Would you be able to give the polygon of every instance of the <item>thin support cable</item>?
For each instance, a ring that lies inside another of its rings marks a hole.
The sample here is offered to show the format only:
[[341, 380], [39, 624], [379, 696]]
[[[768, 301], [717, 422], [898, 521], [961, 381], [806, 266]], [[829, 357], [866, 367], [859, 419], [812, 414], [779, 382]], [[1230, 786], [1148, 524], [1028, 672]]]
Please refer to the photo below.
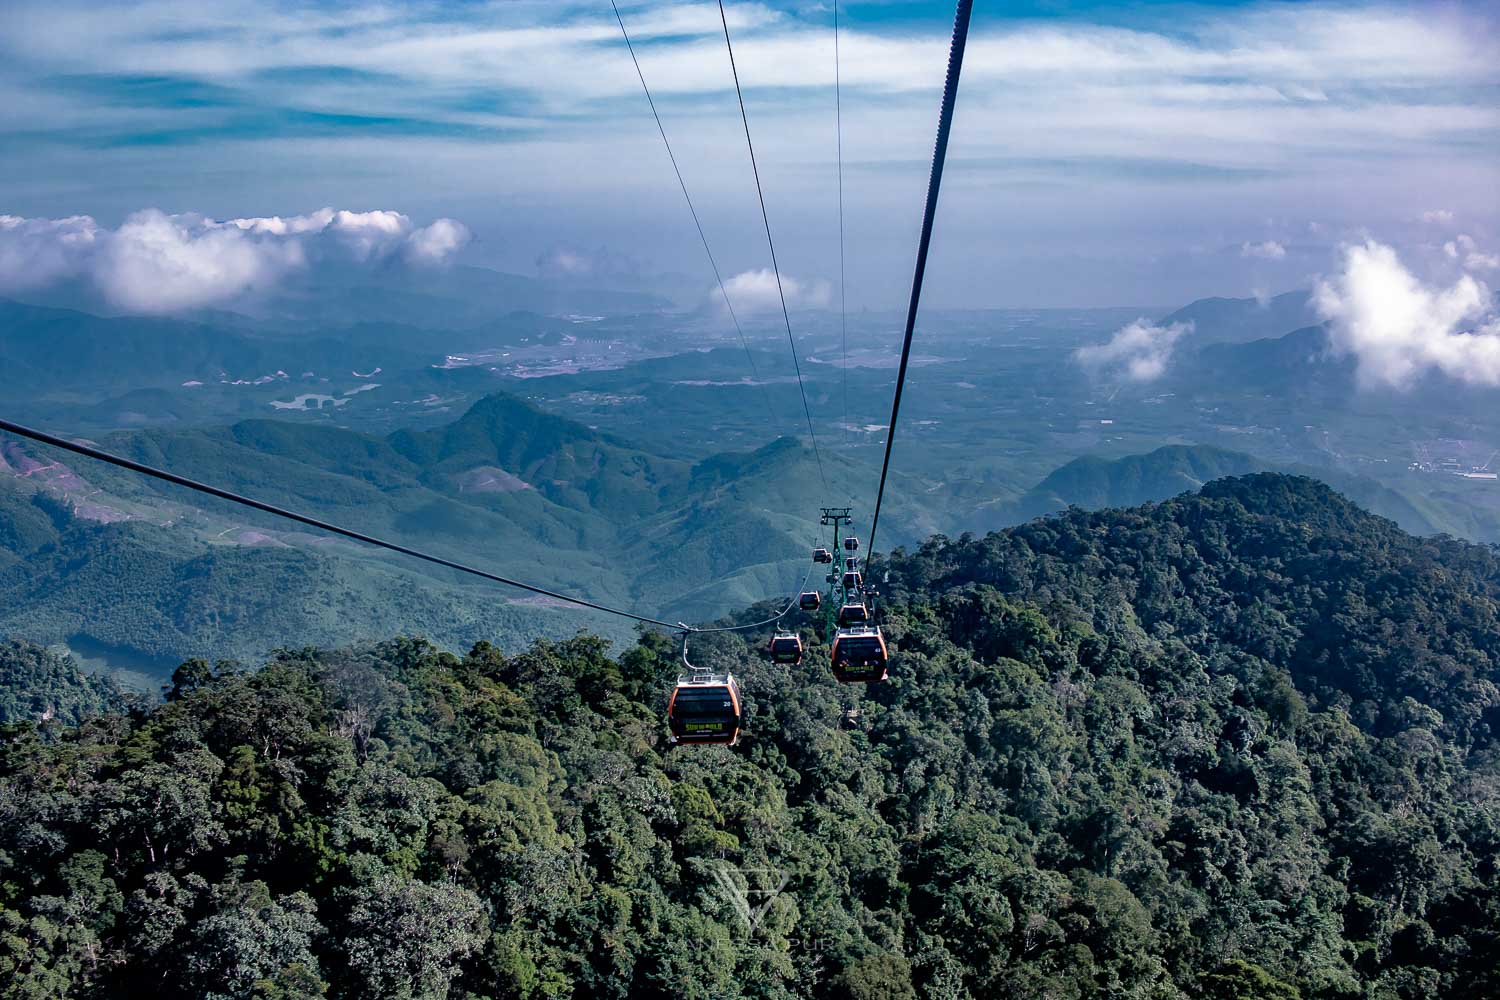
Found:
[[612, 7], [668, 156], [714, 275], [726, 309], [742, 345], [754, 379], [759, 389], [773, 427], [779, 422], [770, 401], [766, 386], [761, 380], [747, 339], [735, 312], [720, 271], [672, 148], [627, 30], [615, 0], [611, 0]]
[[972, 8], [972, 0], [958, 0], [932, 164], [906, 322], [903, 345], [888, 429], [886, 445], [870, 534], [866, 544], [865, 564], [867, 568], [874, 551], [874, 544], [891, 458], [916, 321], [947, 149]]
[[581, 607], [676, 631], [705, 632], [735, 631], [759, 627], [778, 620], [790, 612], [796, 598], [777, 617], [745, 625], [700, 629], [681, 622], [669, 622], [637, 614], [506, 577], [409, 547], [388, 541], [163, 470], [0, 418], [0, 430], [143, 475], [334, 534], [460, 572]]
[[802, 581], [786, 607], [776, 616], [752, 623], [742, 625], [710, 628], [696, 628], [690, 630], [695, 633], [706, 633], [747, 630], [775, 623], [786, 617], [798, 604], [801, 592], [806, 588], [807, 583], [811, 576], [817, 564], [811, 564]]
[[738, 75], [723, 0], [718, 0], [718, 4], [748, 148], [763, 222], [768, 242], [779, 299], [793, 359], [799, 389], [821, 479], [825, 490], [829, 488], [811, 415], [790, 320], [761, 182], [753, 146], [743, 94]]

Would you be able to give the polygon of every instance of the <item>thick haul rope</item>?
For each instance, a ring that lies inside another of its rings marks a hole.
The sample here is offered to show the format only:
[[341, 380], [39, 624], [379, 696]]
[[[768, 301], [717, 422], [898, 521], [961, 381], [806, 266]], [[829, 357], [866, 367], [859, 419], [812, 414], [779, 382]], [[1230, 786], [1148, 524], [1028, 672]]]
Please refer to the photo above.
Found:
[[890, 463], [909, 360], [943, 171], [972, 8], [972, 0], [958, 0], [932, 164], [905, 329], [903, 346], [894, 394], [878, 491], [865, 556], [866, 570], [874, 550], [874, 544]]

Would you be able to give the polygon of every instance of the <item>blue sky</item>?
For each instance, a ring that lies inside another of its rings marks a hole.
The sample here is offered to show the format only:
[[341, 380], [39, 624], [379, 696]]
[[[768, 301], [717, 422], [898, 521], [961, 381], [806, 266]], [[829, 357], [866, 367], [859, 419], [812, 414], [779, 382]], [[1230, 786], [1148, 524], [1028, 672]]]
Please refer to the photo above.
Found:
[[[1167, 305], [1208, 294], [1245, 295], [1305, 286], [1333, 266], [1341, 245], [1373, 235], [1439, 267], [1443, 245], [1461, 233], [1492, 249], [1500, 227], [1500, 44], [1491, 3], [1362, 4], [978, 2], [931, 273], [931, 303], [950, 306]], [[629, 271], [677, 273], [680, 286], [712, 283], [607, 3], [528, 2], [290, 4], [265, 1], [116, 3], [8, 0], [0, 11], [0, 215], [49, 220], [88, 214], [109, 228], [143, 208], [221, 218], [296, 215], [322, 208], [402, 211], [418, 224], [450, 216], [474, 233], [466, 258], [526, 274], [561, 251], [579, 260], [630, 261]], [[842, 6], [846, 176], [851, 305], [898, 306], [910, 266], [952, 11], [946, 3], [870, 2]], [[783, 267], [810, 288], [837, 277], [831, 6], [813, 2], [731, 4], [731, 20]], [[716, 252], [730, 275], [768, 264], [714, 5], [703, 3], [622, 4]]]

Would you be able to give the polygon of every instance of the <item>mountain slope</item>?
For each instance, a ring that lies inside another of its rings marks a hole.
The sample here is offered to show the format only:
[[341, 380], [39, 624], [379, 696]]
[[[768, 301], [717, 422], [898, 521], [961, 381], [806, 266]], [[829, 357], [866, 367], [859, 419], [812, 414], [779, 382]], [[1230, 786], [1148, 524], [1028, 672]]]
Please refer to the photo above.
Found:
[[[717, 455], [697, 464], [649, 453], [513, 398], [487, 397], [445, 428], [382, 437], [324, 426], [261, 419], [205, 431], [154, 429], [109, 436], [106, 449], [186, 476], [529, 582], [674, 621], [716, 618], [737, 606], [792, 594], [810, 567], [808, 514], [826, 500], [813, 452], [787, 438], [750, 453]], [[156, 659], [194, 655], [210, 644], [251, 656], [269, 649], [264, 623], [280, 615], [283, 640], [329, 644], [398, 627], [415, 628], [457, 648], [484, 617], [470, 596], [451, 596], [455, 581], [445, 573], [301, 532], [277, 518], [17, 441], [0, 445], [0, 492], [14, 490], [11, 525], [0, 519], [0, 571], [8, 571], [14, 609], [0, 625], [51, 642], [76, 634]], [[888, 511], [892, 536], [916, 522], [929, 487], [897, 474]], [[391, 588], [431, 579], [434, 584], [407, 616]], [[826, 469], [836, 482], [856, 483], [869, 473], [830, 453]], [[86, 621], [104, 603], [110, 579], [129, 579], [133, 571], [144, 581], [110, 598], [114, 610]], [[39, 489], [56, 504], [69, 530], [47, 521], [28, 498]], [[243, 585], [257, 595], [251, 615], [236, 613], [232, 587]], [[451, 598], [457, 623], [444, 622], [438, 609]], [[189, 584], [195, 572], [205, 579], [200, 593]], [[33, 541], [39, 531], [54, 550]]]
[[1198, 300], [1161, 319], [1160, 325], [1189, 322], [1195, 327], [1187, 343], [1193, 345], [1224, 343], [1242, 343], [1281, 336], [1289, 332], [1316, 324], [1319, 320], [1311, 305], [1309, 294], [1303, 290], [1276, 295], [1268, 300], [1216, 298]]
[[1014, 514], [1022, 520], [1074, 506], [1090, 509], [1133, 506], [1196, 490], [1208, 481], [1262, 470], [1268, 466], [1249, 455], [1213, 446], [1167, 446], [1145, 454], [1108, 460], [1088, 455], [1074, 460], [1054, 471], [1018, 501]]
[[[1176, 636], [1204, 656], [1224, 647], [1243, 645], [1245, 628], [1261, 633], [1273, 622], [1284, 631], [1254, 654], [1299, 675], [1319, 698], [1373, 699], [1390, 718], [1370, 716], [1371, 724], [1398, 725], [1404, 696], [1449, 713], [1463, 700], [1462, 715], [1434, 721], [1439, 728], [1489, 740], [1490, 724], [1500, 721], [1500, 687], [1492, 698], [1480, 692], [1499, 677], [1500, 559], [1493, 550], [1447, 538], [1417, 539], [1309, 478], [1262, 473], [1208, 483], [1201, 492], [1126, 512], [1073, 510], [979, 539], [929, 546], [906, 566], [906, 588], [939, 590], [974, 583], [990, 585], [1017, 599], [1039, 601], [1065, 592], [1067, 606], [1098, 629], [1126, 603], [1144, 636]], [[1385, 635], [1381, 614], [1427, 624], [1409, 631]], [[1115, 542], [1101, 541], [1101, 527], [1125, 533]]]
[[1280, 472], [1312, 477], [1345, 494], [1365, 509], [1392, 520], [1412, 534], [1427, 535], [1451, 531], [1449, 517], [1452, 512], [1370, 478], [1331, 468], [1279, 464], [1242, 452], [1204, 445], [1170, 445], [1142, 455], [1125, 456], [1112, 460], [1086, 455], [1059, 468], [1014, 502], [990, 505], [982, 513], [982, 527], [1004, 527], [1073, 507], [1093, 510], [1162, 501], [1200, 488], [1212, 480], [1258, 472]]
[[593, 615], [509, 603], [516, 596], [444, 575], [422, 574], [412, 566], [375, 559], [353, 545], [318, 543], [305, 535], [297, 548], [248, 530], [212, 542], [144, 522], [102, 524], [86, 520], [45, 493], [23, 495], [0, 485], [0, 540], [15, 559], [0, 563], [0, 637], [16, 636], [43, 643], [79, 641], [166, 668], [193, 655], [254, 661], [281, 644], [337, 644], [371, 632], [416, 630], [450, 646], [464, 647], [484, 635], [512, 645], [540, 634], [569, 635], [584, 624], [617, 636], [629, 631]]

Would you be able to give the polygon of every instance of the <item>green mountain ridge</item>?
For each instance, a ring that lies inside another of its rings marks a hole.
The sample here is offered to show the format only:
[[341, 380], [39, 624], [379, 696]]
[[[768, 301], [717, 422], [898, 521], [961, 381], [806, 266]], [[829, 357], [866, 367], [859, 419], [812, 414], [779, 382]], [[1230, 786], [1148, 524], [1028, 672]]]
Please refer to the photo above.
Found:
[[[720, 455], [698, 463], [658, 456], [509, 396], [491, 396], [445, 428], [377, 436], [336, 428], [262, 419], [208, 430], [153, 429], [112, 435], [102, 441], [107, 450], [263, 500], [531, 582], [646, 613], [699, 621], [769, 597], [784, 600], [802, 581], [812, 543], [804, 513], [822, 501], [818, 466], [811, 451], [786, 438], [749, 453]], [[458, 649], [482, 626], [513, 636], [524, 617], [504, 589], [469, 586], [442, 570], [433, 578], [422, 565], [338, 542], [327, 545], [273, 517], [141, 479], [124, 471], [22, 445], [38, 467], [61, 463], [38, 480], [19, 473], [0, 481], [0, 499], [10, 490], [10, 539], [0, 519], [0, 558], [16, 608], [0, 624], [53, 643], [80, 633], [107, 646], [181, 658], [214, 645], [248, 659], [270, 651], [263, 626], [282, 604], [285, 624], [278, 632], [320, 645], [351, 641], [383, 613]], [[66, 515], [71, 530], [49, 527], [48, 550], [20, 545], [19, 532], [36, 529], [37, 508], [28, 498], [38, 489], [61, 501], [62, 511], [77, 503], [127, 524], [103, 526]], [[225, 585], [213, 583], [197, 604], [187, 583], [208, 564], [257, 594], [255, 614], [233, 615]], [[151, 593], [109, 594], [110, 562], [153, 566]], [[392, 603], [396, 589], [431, 577], [433, 591]], [[845, 482], [858, 473], [845, 458], [829, 455], [826, 469]], [[910, 524], [911, 500], [892, 500], [891, 525]], [[456, 606], [449, 624], [440, 608], [450, 598]], [[480, 611], [486, 591], [497, 610]], [[204, 633], [193, 636], [189, 623], [203, 622]]]
[[362, 550], [346, 545], [217, 544], [145, 522], [102, 524], [85, 521], [47, 494], [19, 495], [0, 489], [0, 542], [9, 558], [0, 561], [0, 636], [20, 636], [51, 645], [78, 640], [161, 664], [164, 669], [193, 655], [253, 662], [284, 642], [336, 645], [360, 634], [389, 631], [391, 621], [457, 649], [485, 637], [513, 643], [538, 635], [568, 636], [584, 625], [617, 637], [630, 632], [593, 614], [513, 605], [506, 596], [447, 574], [420, 574], [412, 568], [372, 559]]

